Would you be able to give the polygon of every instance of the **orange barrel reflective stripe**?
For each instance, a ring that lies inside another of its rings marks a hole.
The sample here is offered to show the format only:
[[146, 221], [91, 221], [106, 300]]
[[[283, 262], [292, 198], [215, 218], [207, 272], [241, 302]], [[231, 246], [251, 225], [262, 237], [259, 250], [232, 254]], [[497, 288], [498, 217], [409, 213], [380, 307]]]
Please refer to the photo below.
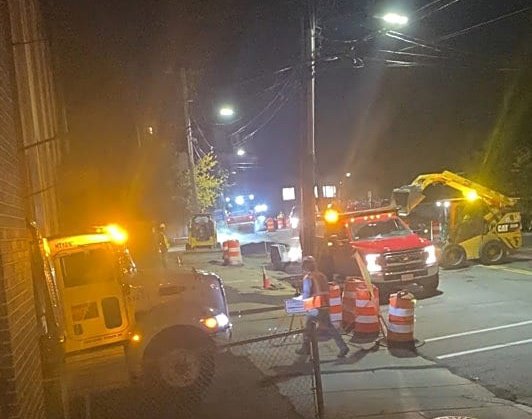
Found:
[[390, 344], [397, 343], [414, 343], [414, 307], [415, 303], [414, 296], [410, 293], [402, 291], [391, 295], [390, 294], [388, 320], [388, 332], [387, 339]]
[[243, 261], [241, 251], [240, 244], [238, 240], [229, 240], [228, 242], [227, 240], [228, 252], [228, 265], [235, 266], [244, 264], [243, 263]]
[[342, 300], [342, 320], [344, 327], [344, 329], [349, 330], [353, 328], [355, 320], [356, 296], [356, 289], [358, 286], [362, 286], [366, 283], [360, 278], [352, 277], [348, 277], [344, 283], [344, 286]]
[[378, 288], [372, 284], [374, 297], [374, 301], [371, 300], [371, 295], [365, 283], [364, 286], [357, 287], [355, 294], [356, 294], [355, 311], [355, 319], [354, 332], [364, 334], [375, 334], [380, 332], [379, 317], [378, 319], [379, 311]]
[[282, 215], [278, 215], [277, 218], [277, 229], [284, 229], [284, 217]]
[[342, 323], [342, 306], [341, 289], [339, 285], [333, 282], [329, 283], [329, 310], [331, 322], [333, 323], [336, 328], [340, 328]]

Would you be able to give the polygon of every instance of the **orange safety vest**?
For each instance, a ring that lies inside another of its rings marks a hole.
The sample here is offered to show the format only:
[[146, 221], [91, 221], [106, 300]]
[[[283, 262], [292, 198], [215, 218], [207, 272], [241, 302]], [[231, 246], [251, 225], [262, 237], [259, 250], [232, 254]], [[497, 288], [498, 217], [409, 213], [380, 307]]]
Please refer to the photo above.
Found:
[[304, 300], [304, 307], [306, 311], [314, 309], [325, 308], [329, 306], [329, 287], [328, 282], [326, 276], [322, 273], [318, 271], [314, 271], [309, 274], [310, 278], [312, 282], [312, 296]]

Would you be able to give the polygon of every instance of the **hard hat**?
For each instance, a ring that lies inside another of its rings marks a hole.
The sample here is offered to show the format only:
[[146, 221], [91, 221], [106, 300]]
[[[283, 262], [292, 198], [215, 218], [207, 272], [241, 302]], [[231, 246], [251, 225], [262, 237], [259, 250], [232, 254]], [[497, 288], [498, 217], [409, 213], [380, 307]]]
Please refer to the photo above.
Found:
[[305, 271], [313, 271], [317, 269], [317, 266], [315, 258], [312, 256], [305, 256], [302, 261], [302, 269]]

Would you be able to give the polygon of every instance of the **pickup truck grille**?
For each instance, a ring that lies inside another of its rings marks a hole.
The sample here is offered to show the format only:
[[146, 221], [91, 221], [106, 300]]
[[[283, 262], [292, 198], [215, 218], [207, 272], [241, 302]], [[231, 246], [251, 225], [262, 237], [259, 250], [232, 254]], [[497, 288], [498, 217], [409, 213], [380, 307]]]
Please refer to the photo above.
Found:
[[391, 280], [396, 279], [400, 279], [401, 275], [409, 274], [413, 274], [414, 277], [426, 275], [426, 266], [425, 262], [426, 256], [423, 249], [419, 249], [413, 250], [406, 251], [385, 253], [382, 258], [383, 260], [383, 268], [385, 279]]

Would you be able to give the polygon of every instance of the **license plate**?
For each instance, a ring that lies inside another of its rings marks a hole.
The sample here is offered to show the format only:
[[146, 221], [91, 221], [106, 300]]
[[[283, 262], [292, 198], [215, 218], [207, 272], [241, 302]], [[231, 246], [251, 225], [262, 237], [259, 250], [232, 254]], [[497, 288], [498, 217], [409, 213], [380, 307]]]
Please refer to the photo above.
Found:
[[414, 279], [414, 274], [404, 274], [402, 275], [401, 276], [401, 280], [404, 281], [410, 280]]

